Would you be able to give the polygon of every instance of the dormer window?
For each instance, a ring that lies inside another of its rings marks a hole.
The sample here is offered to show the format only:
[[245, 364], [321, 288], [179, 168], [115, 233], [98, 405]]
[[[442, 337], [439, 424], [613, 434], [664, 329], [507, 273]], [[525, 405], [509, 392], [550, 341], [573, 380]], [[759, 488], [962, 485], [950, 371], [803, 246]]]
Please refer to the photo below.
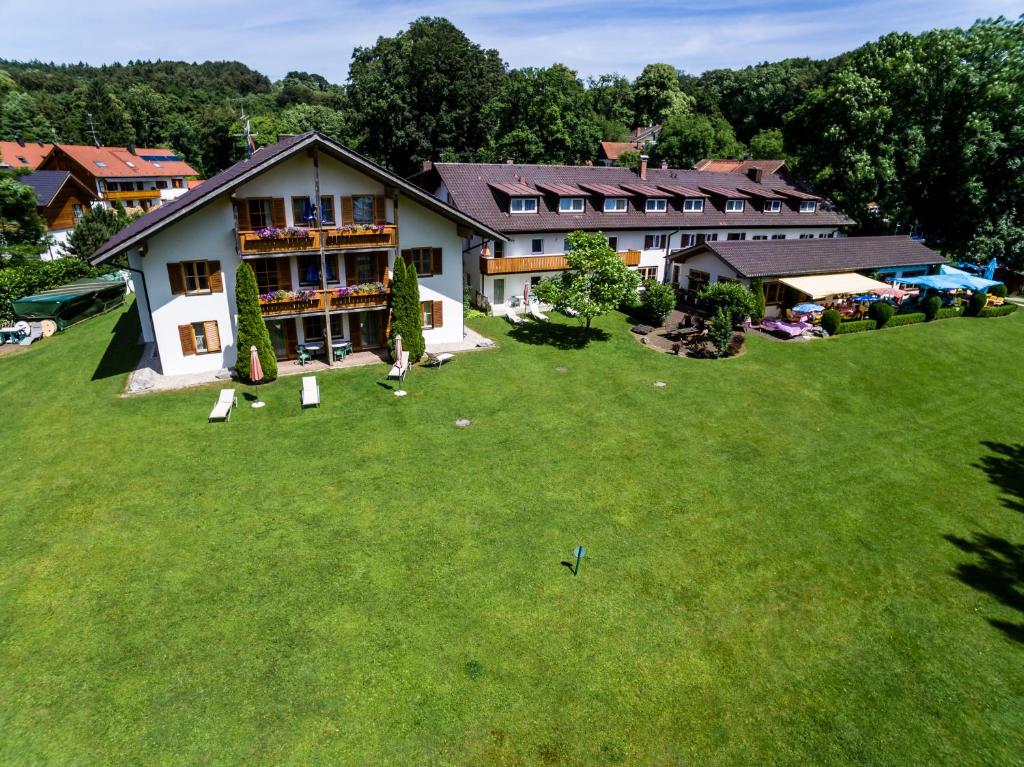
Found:
[[605, 213], [623, 213], [627, 211], [627, 202], [626, 198], [606, 198], [604, 201], [604, 205], [603, 209]]
[[800, 202], [800, 207], [799, 209], [800, 213], [812, 213], [812, 214], [816, 212], [817, 205], [816, 201], [812, 200], [804, 200]]
[[651, 198], [646, 200], [645, 207], [645, 212], [650, 213], [662, 213], [667, 211], [667, 200], [663, 198]]
[[764, 207], [764, 213], [777, 213], [781, 212], [781, 200], [769, 199], [765, 200]]
[[683, 205], [684, 212], [702, 212], [704, 208], [704, 198], [685, 198]]
[[575, 212], [579, 213], [584, 211], [584, 199], [581, 197], [575, 197], [571, 198], [560, 198], [559, 203], [559, 212]]
[[536, 213], [538, 209], [538, 198], [528, 197], [526, 198], [512, 198], [510, 204], [510, 212], [514, 214], [521, 213]]
[[744, 199], [727, 199], [725, 205], [725, 213], [741, 213], [744, 211], [745, 203]]
[[131, 168], [136, 168], [136, 165], [131, 161], [125, 161], [126, 165]]

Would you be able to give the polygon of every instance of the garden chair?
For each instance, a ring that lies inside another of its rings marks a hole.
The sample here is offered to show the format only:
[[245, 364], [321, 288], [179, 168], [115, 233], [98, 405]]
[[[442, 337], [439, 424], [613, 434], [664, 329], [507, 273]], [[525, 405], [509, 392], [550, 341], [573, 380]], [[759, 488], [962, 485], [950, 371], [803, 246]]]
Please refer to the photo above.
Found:
[[514, 309], [509, 306], [506, 310], [506, 317], [511, 324], [516, 325], [520, 325], [524, 323], [524, 321]]
[[308, 362], [310, 362], [312, 358], [311, 354], [306, 350], [304, 346], [300, 345], [297, 348], [297, 352], [299, 364], [303, 366]]
[[530, 313], [536, 320], [545, 322], [548, 321], [548, 317], [542, 312], [536, 304], [531, 304], [529, 308]]
[[234, 407], [237, 407], [237, 399], [234, 389], [225, 389], [220, 391], [218, 399], [211, 411], [208, 418], [208, 423], [216, 420], [223, 421], [229, 421], [231, 413]]
[[455, 359], [455, 355], [451, 353], [444, 353], [436, 354], [427, 353], [427, 360], [426, 364], [429, 366], [439, 367], [449, 361]]
[[302, 385], [300, 395], [301, 407], [320, 406], [320, 396], [319, 387], [315, 376], [304, 376], [302, 379]]

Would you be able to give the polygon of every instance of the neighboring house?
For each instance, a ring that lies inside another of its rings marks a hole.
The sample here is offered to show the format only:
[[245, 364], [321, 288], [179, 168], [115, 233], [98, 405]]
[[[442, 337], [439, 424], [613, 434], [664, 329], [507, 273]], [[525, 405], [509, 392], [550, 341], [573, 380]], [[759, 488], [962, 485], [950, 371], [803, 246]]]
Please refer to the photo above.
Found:
[[753, 169], [759, 169], [766, 174], [786, 175], [791, 171], [784, 160], [757, 160], [717, 159], [702, 159], [694, 165], [694, 170], [712, 173], [748, 173]]
[[146, 211], [179, 197], [187, 192], [189, 179], [197, 175], [196, 171], [169, 149], [145, 149], [132, 146], [126, 148], [56, 144], [39, 167], [48, 170], [67, 170], [96, 192], [100, 204], [110, 207], [114, 201], [120, 201], [127, 209]]
[[606, 166], [618, 165], [620, 156], [625, 152], [630, 151], [640, 154], [649, 154], [652, 147], [656, 144], [662, 129], [660, 124], [639, 128], [634, 128], [631, 132], [630, 140], [622, 142], [606, 141], [600, 142], [597, 160], [598, 164]]
[[781, 177], [752, 167], [749, 174], [705, 172], [648, 167], [644, 159], [636, 171], [621, 167], [436, 163], [414, 177], [414, 182], [508, 238], [507, 244], [469, 237], [465, 242], [464, 280], [474, 290], [476, 303], [503, 315], [508, 300], [523, 295], [524, 287], [565, 269], [566, 236], [574, 230], [602, 231], [625, 262], [646, 277], [666, 281], [665, 258], [671, 251], [707, 240], [831, 238], [855, 222], [827, 201], [797, 187]]
[[74, 177], [69, 171], [37, 170], [30, 174], [19, 176], [17, 180], [32, 188], [36, 195], [39, 212], [46, 224], [51, 240], [46, 253], [42, 254], [42, 260], [52, 260], [61, 257], [62, 253], [59, 247], [67, 238], [78, 222], [96, 199], [96, 194]]
[[237, 357], [236, 338], [235, 272], [241, 261], [250, 263], [256, 274], [263, 312], [278, 359], [294, 358], [297, 344], [349, 340], [357, 351], [384, 347], [389, 323], [390, 281], [396, 256], [417, 267], [426, 344], [462, 342], [463, 337], [462, 242], [469, 237], [502, 240], [502, 235], [348, 149], [313, 131], [267, 146], [135, 222], [109, 240], [89, 259], [96, 264], [126, 253], [129, 266], [144, 275], [144, 287], [136, 281], [144, 341], [155, 342], [164, 374], [211, 372], [233, 366]]
[[0, 169], [16, 169], [21, 168], [38, 169], [53, 145], [40, 142], [28, 142], [21, 139], [16, 141], [0, 141]]
[[[782, 306], [817, 297], [810, 286], [815, 283], [841, 286], [845, 274], [870, 272], [879, 279], [923, 276], [946, 260], [919, 241], [903, 236], [852, 237], [854, 238], [751, 241], [707, 241], [674, 253], [668, 258], [671, 265], [670, 280], [691, 304], [697, 293], [711, 282], [738, 281], [749, 287], [751, 278], [762, 278], [769, 317], [777, 316]], [[806, 280], [812, 276], [831, 278], [826, 280]]]

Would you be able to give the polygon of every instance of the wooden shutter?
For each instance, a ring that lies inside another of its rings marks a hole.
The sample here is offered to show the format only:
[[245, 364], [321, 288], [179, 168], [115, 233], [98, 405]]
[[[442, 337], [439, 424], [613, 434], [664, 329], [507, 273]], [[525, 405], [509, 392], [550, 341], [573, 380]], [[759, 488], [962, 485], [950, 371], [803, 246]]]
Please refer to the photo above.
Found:
[[290, 263], [290, 258], [277, 258], [276, 263], [278, 289], [288, 291], [292, 290], [292, 281]]
[[441, 248], [431, 248], [431, 275], [438, 275], [442, 274], [443, 266], [443, 254]]
[[178, 325], [179, 336], [183, 355], [189, 356], [196, 353], [195, 341], [193, 329], [190, 324]]
[[248, 201], [247, 199], [241, 199], [234, 202], [236, 212], [239, 231], [246, 231], [251, 230]]
[[443, 326], [443, 304], [441, 300], [434, 300], [432, 304], [432, 324], [434, 328], [439, 328]]
[[382, 195], [375, 195], [373, 199], [373, 211], [374, 223], [378, 225], [386, 224], [386, 198]]
[[185, 284], [183, 266], [181, 263], [168, 263], [167, 265], [171, 294], [180, 294], [185, 293]]
[[387, 269], [387, 253], [383, 251], [375, 252], [375, 269], [378, 282], [384, 282], [385, 280]]
[[271, 208], [271, 220], [274, 227], [282, 228], [286, 227], [285, 206], [285, 202], [284, 198], [273, 198]]
[[349, 339], [351, 342], [354, 350], [358, 350], [362, 348], [362, 344], [360, 326], [360, 317], [361, 313], [352, 313], [348, 315], [349, 327]]
[[220, 260], [216, 261], [208, 261], [207, 265], [209, 285], [210, 291], [214, 293], [220, 293], [224, 292], [223, 274], [220, 265]]
[[215, 321], [204, 321], [204, 327], [208, 352], [217, 352], [221, 351], [221, 344], [218, 323]]
[[339, 224], [344, 225], [350, 225], [354, 223], [354, 209], [353, 198], [350, 196], [343, 196], [341, 199], [341, 219]]
[[653, 235], [645, 235], [644, 242], [644, 250], [652, 249], [653, 245]]

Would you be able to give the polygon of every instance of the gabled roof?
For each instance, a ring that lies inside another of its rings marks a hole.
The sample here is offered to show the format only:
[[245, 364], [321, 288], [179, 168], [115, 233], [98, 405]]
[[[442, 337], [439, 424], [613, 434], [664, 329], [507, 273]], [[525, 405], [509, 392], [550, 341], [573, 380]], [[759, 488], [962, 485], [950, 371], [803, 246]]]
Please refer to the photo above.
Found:
[[737, 187], [738, 191], [753, 197], [757, 197], [762, 199], [779, 200], [785, 199], [785, 193], [777, 193], [770, 189], [763, 187], [758, 188], [750, 187]]
[[51, 204], [66, 184], [73, 185], [82, 198], [90, 201], [96, 199], [97, 194], [80, 182], [68, 171], [37, 170], [30, 174], [18, 176], [17, 180], [33, 189], [36, 194], [37, 202], [40, 207], [45, 207]]
[[698, 186], [702, 191], [728, 199], [750, 199], [750, 195], [743, 192], [736, 188], [728, 188], [705, 185]]
[[353, 151], [315, 131], [280, 139], [277, 143], [260, 149], [251, 157], [238, 162], [175, 199], [164, 203], [116, 234], [99, 248], [90, 259], [90, 263], [96, 264], [138, 245], [142, 241], [217, 199], [284, 160], [306, 149], [317, 148], [384, 184], [396, 187], [405, 195], [432, 210], [490, 239], [507, 240], [501, 234]]
[[504, 183], [494, 182], [489, 184], [490, 187], [509, 197], [535, 197], [539, 196], [539, 192], [535, 189], [518, 182], [508, 182]]
[[622, 142], [600, 141], [601, 155], [608, 160], [618, 160], [623, 153], [629, 151], [639, 151], [638, 145], [633, 142]]
[[946, 260], [919, 241], [900, 235], [888, 236], [772, 240], [710, 241], [677, 252], [670, 257], [671, 261], [684, 262], [689, 258], [703, 252], [712, 252], [742, 277], [776, 277], [856, 271], [901, 266], [929, 266], [942, 263]]
[[197, 172], [170, 149], [162, 148], [153, 149], [137, 148], [133, 152], [124, 147], [99, 147], [84, 145], [63, 145], [57, 144], [51, 158], [61, 153], [65, 154], [90, 174], [99, 178], [134, 178], [197, 176]]
[[641, 183], [624, 183], [620, 185], [622, 189], [626, 190], [632, 193], [646, 198], [657, 197], [667, 197], [667, 192], [657, 186]]
[[677, 197], [686, 198], [705, 198], [709, 196], [707, 193], [685, 186], [674, 184], [668, 184], [662, 183], [657, 186], [663, 190]]
[[777, 159], [763, 160], [714, 159], [707, 158], [701, 160], [693, 166], [697, 171], [720, 173], [726, 172], [746, 174], [751, 168], [758, 168], [767, 174], [777, 174], [789, 171], [786, 161]]
[[36, 142], [25, 142], [23, 147], [18, 141], [0, 141], [0, 165], [16, 168], [29, 168], [34, 169], [38, 168], [52, 147], [52, 144], [43, 144]]
[[560, 197], [575, 197], [586, 196], [587, 193], [582, 189], [574, 185], [552, 182], [540, 182], [536, 184], [537, 188], [545, 192], [553, 194]]
[[609, 184], [592, 182], [588, 181], [579, 184], [582, 188], [601, 196], [606, 197], [622, 197], [627, 195], [626, 191], [620, 187]]

